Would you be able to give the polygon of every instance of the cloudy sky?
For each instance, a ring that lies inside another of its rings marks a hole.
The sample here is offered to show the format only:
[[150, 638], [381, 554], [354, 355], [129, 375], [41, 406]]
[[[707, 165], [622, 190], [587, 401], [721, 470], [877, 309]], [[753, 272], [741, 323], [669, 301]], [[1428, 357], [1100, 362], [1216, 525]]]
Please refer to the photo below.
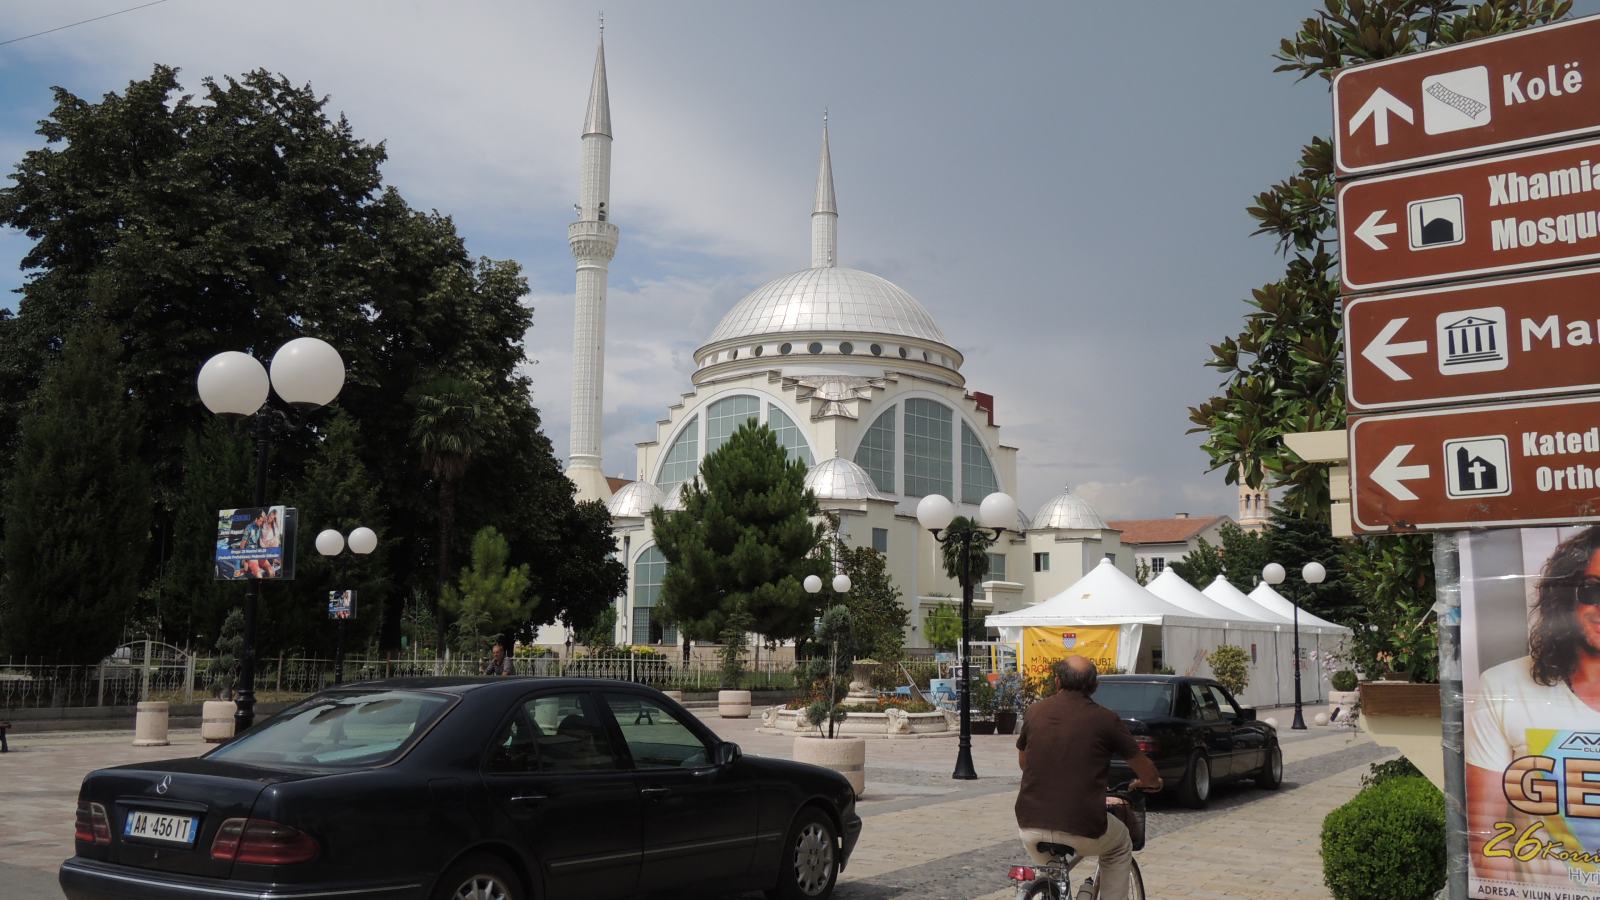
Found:
[[[363, 138], [388, 144], [387, 178], [416, 206], [450, 213], [475, 254], [519, 260], [529, 275], [535, 324], [526, 339], [536, 399], [559, 453], [567, 447], [573, 271], [565, 237], [578, 187], [579, 139], [595, 47], [597, 11], [604, 7], [614, 135], [612, 218], [623, 230], [609, 297], [604, 464], [608, 473], [634, 476], [634, 446], [689, 382], [693, 352], [737, 299], [766, 280], [809, 263], [809, 209], [823, 107], [830, 109], [842, 263], [883, 275], [917, 296], [965, 355], [969, 388], [994, 394], [1005, 441], [1020, 448], [1018, 494], [1029, 510], [1068, 482], [1112, 517], [1234, 512], [1234, 496], [1187, 431], [1186, 409], [1211, 395], [1219, 379], [1203, 365], [1209, 343], [1237, 331], [1248, 291], [1282, 271], [1270, 240], [1253, 236], [1244, 209], [1253, 194], [1288, 173], [1301, 143], [1330, 129], [1326, 86], [1272, 73], [1271, 51], [1318, 4], [1307, 2], [994, 3], [425, 2], [367, 1], [240, 3], [172, 1], [0, 47], [0, 163], [8, 171], [37, 138], [53, 84], [90, 99], [147, 76], [156, 62], [180, 66], [185, 84], [264, 66], [326, 93]], [[0, 41], [136, 5], [140, 0], [0, 0]], [[21, 284], [22, 235], [0, 231], [0, 290]]]

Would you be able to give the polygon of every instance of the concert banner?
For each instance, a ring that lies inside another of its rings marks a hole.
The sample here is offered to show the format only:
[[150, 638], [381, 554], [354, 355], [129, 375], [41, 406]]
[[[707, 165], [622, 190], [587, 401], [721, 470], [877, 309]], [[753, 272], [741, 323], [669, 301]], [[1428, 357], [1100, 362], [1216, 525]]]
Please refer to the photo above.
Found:
[[1471, 897], [1558, 898], [1562, 900], [1600, 900], [1600, 526], [1489, 530], [1470, 534], [1461, 543], [1461, 637]]
[[297, 509], [283, 506], [219, 510], [214, 562], [216, 579], [226, 581], [249, 580], [292, 580], [294, 576], [294, 546], [297, 529]]
[[353, 590], [345, 590], [343, 591], [330, 591], [328, 597], [328, 614], [330, 619], [335, 621], [352, 620], [356, 617], [356, 601], [357, 593]]

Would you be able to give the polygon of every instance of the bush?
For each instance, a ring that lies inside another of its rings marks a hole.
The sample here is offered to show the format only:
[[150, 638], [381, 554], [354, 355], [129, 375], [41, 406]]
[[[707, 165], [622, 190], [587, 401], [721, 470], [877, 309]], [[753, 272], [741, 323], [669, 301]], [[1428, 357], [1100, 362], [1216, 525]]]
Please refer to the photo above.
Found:
[[1427, 900], [1445, 885], [1445, 816], [1443, 794], [1423, 777], [1392, 777], [1366, 789], [1324, 818], [1321, 838], [1324, 880], [1336, 900]]
[[1410, 777], [1424, 777], [1422, 772], [1407, 758], [1403, 756], [1396, 759], [1373, 763], [1370, 767], [1368, 773], [1362, 776], [1361, 781], [1363, 788], [1375, 787], [1395, 778]]
[[1342, 669], [1332, 674], [1331, 685], [1334, 691], [1348, 692], [1356, 690], [1358, 685], [1358, 678], [1355, 672], [1349, 669]]
[[1242, 648], [1237, 646], [1224, 644], [1219, 646], [1205, 657], [1212, 670], [1213, 677], [1231, 693], [1236, 696], [1242, 693], [1248, 683], [1249, 654]]

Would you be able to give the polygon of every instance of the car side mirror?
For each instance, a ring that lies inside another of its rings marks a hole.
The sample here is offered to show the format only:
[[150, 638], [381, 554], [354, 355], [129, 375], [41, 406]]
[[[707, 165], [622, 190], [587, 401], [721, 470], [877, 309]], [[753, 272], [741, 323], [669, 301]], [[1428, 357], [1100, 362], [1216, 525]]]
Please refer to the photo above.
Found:
[[1257, 720], [1257, 713], [1255, 708], [1240, 708], [1240, 716], [1241, 720], [1247, 722], [1253, 722]]
[[714, 752], [714, 762], [717, 767], [728, 767], [737, 762], [742, 756], [742, 751], [738, 744], [731, 742], [724, 742], [719, 744]]

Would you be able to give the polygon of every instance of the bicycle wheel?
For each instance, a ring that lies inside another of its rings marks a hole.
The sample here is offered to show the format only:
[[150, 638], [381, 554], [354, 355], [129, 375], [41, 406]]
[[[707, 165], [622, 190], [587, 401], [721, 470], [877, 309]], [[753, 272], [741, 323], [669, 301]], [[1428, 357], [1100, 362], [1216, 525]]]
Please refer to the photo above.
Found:
[[[1128, 900], [1146, 900], [1146, 896], [1141, 872], [1136, 859], [1130, 859], [1129, 891], [1127, 896]], [[1099, 882], [1097, 877], [1095, 896], [1097, 900], [1110, 900], [1110, 898], [1102, 898], [1099, 889]]]
[[1060, 890], [1056, 882], [1048, 878], [1041, 877], [1035, 880], [1030, 886], [1028, 891], [1024, 896], [1023, 900], [1063, 900]]

